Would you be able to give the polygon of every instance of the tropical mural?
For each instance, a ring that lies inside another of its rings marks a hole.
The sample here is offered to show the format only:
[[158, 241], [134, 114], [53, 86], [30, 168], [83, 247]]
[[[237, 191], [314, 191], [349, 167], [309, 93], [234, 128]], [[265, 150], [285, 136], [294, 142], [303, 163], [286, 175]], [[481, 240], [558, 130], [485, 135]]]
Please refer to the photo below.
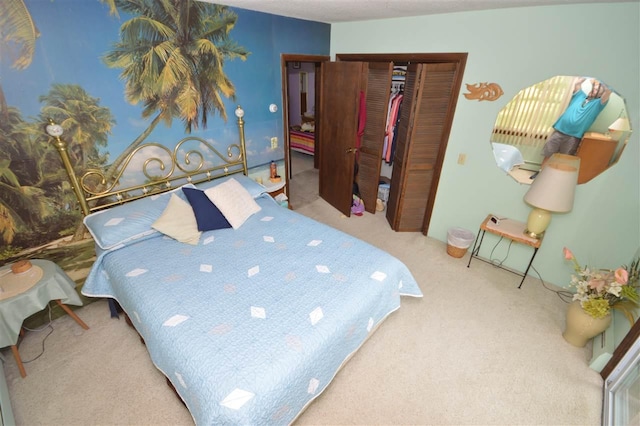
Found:
[[186, 135], [198, 136], [215, 146], [222, 147], [237, 141], [238, 133], [233, 112], [239, 103], [245, 111], [248, 167], [256, 167], [284, 157], [283, 148], [271, 149], [270, 137], [283, 138], [282, 117], [267, 110], [270, 103], [281, 104], [280, 53], [329, 54], [330, 25], [288, 18], [193, 0], [3, 0], [0, 4], [0, 265], [22, 256], [34, 257], [34, 251], [57, 242], [87, 241], [81, 215], [58, 154], [44, 128], [50, 118], [62, 126], [75, 171], [99, 167], [108, 178], [115, 175], [127, 155], [142, 143], [155, 142], [171, 147]]

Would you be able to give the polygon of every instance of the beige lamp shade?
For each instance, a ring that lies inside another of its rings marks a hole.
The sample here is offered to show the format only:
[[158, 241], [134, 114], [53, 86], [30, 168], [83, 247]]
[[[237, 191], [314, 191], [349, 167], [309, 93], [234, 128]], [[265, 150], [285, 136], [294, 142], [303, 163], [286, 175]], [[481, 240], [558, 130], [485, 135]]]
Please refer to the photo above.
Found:
[[616, 119], [608, 128], [609, 131], [629, 131], [630, 129], [630, 124], [628, 119], [626, 118], [621, 118], [623, 117]]
[[609, 134], [612, 138], [612, 139], [616, 141], [620, 141], [625, 133], [632, 131], [630, 125], [628, 118], [622, 118], [622, 117], [615, 120], [608, 128]]
[[549, 224], [551, 219], [551, 212], [565, 213], [572, 210], [580, 163], [579, 157], [563, 154], [553, 154], [533, 182], [529, 190], [524, 197], [524, 201], [535, 208], [529, 216], [525, 233], [533, 238], [541, 238]]

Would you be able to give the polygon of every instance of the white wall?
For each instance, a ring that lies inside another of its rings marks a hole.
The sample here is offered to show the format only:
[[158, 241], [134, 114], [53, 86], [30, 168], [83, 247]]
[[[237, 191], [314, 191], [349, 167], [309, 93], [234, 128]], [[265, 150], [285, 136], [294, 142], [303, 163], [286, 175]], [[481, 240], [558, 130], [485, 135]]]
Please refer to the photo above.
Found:
[[[442, 52], [469, 52], [463, 83], [495, 82], [503, 88], [505, 94], [495, 102], [468, 100], [462, 95], [467, 91], [464, 83], [459, 98], [428, 236], [446, 242], [448, 227], [460, 226], [477, 232], [478, 226], [489, 212], [525, 221], [530, 210], [522, 199], [529, 186], [516, 183], [496, 167], [490, 147], [489, 136], [498, 111], [522, 88], [558, 74], [594, 76], [613, 86], [626, 99], [632, 127], [636, 129], [619, 164], [587, 183], [578, 187], [573, 212], [554, 216], [533, 266], [547, 282], [566, 287], [572, 268], [562, 258], [563, 245], [571, 248], [583, 264], [589, 262], [601, 267], [616, 267], [629, 262], [640, 245], [640, 119], [640, 4], [636, 2], [505, 9], [374, 21], [333, 24], [331, 32], [331, 56], [337, 53]], [[523, 271], [530, 254], [529, 248], [513, 246], [505, 264]], [[460, 153], [466, 154], [467, 160], [463, 166], [456, 163]], [[496, 254], [501, 257], [506, 254], [506, 244], [502, 244]], [[486, 249], [498, 241], [485, 239]]]

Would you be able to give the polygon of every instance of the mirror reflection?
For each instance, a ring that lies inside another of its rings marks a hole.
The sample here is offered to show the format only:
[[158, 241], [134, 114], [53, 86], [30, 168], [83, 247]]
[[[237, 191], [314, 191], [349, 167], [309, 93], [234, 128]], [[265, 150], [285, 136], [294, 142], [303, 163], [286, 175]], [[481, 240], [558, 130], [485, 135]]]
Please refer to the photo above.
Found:
[[494, 156], [498, 166], [519, 182], [530, 184], [546, 159], [556, 152], [578, 156], [582, 160], [577, 184], [586, 183], [617, 162], [621, 155], [632, 132], [624, 99], [613, 87], [598, 78], [589, 76], [555, 76], [520, 91], [499, 113], [492, 132], [491, 139]]

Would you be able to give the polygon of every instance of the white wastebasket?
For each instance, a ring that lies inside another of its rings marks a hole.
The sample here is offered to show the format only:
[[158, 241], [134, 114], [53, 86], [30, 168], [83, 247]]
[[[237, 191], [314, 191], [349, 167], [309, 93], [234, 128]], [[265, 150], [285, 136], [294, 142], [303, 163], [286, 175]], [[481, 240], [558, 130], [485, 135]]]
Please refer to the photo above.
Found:
[[475, 235], [470, 231], [463, 228], [453, 227], [448, 230], [447, 253], [451, 256], [456, 258], [460, 258], [464, 256], [471, 244], [475, 240]]

